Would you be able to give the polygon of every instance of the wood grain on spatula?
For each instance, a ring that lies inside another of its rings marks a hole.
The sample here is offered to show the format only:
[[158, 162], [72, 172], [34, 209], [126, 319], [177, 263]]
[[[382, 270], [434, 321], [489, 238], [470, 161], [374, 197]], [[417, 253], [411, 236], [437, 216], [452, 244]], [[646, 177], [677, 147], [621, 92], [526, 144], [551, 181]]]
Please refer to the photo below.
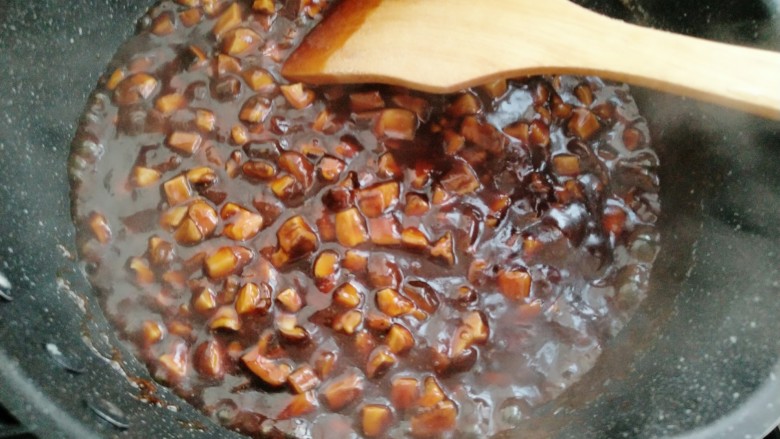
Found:
[[446, 93], [504, 78], [541, 74], [589, 74], [711, 102], [774, 119], [780, 119], [780, 53], [720, 43], [636, 26], [600, 15], [565, 0], [345, 0], [311, 32], [286, 63], [281, 73], [289, 79], [315, 84], [336, 83], [387, 83], [435, 93]]

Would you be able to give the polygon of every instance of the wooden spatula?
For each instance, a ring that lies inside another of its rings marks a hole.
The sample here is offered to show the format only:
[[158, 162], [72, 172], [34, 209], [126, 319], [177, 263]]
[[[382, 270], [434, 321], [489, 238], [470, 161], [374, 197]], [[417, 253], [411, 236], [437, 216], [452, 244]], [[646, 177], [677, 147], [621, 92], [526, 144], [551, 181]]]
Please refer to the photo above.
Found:
[[305, 40], [284, 66], [282, 73], [289, 79], [315, 84], [376, 82], [399, 85], [430, 92], [445, 93], [503, 78], [549, 73], [594, 75], [700, 99], [774, 119], [780, 119], [780, 53], [724, 44], [636, 26], [600, 15], [565, 0], [344, 0]]

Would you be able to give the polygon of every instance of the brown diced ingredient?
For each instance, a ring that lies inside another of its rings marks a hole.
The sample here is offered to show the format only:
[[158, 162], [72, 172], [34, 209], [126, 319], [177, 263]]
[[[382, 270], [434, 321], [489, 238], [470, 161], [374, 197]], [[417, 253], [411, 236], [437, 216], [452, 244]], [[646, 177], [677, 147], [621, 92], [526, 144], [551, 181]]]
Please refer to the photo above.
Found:
[[253, 91], [270, 90], [276, 85], [273, 77], [267, 70], [257, 67], [251, 67], [242, 72], [242, 76], [246, 83]]
[[163, 370], [165, 375], [165, 379], [169, 381], [178, 381], [182, 379], [186, 376], [188, 367], [187, 354], [187, 346], [183, 343], [176, 343], [171, 346], [168, 352], [159, 357], [159, 363]]
[[252, 9], [263, 14], [269, 15], [276, 12], [276, 8], [274, 0], [254, 0], [252, 5]]
[[207, 110], [200, 109], [196, 111], [196, 126], [201, 130], [205, 132], [210, 132], [214, 130], [216, 124], [216, 120], [214, 115], [211, 111]]
[[191, 27], [195, 25], [201, 21], [202, 17], [202, 11], [199, 9], [194, 7], [183, 11], [179, 14], [179, 18], [182, 23], [185, 27]]
[[361, 418], [363, 433], [366, 437], [377, 437], [383, 435], [391, 425], [393, 418], [391, 410], [387, 406], [375, 404], [370, 404], [362, 407]]
[[288, 378], [288, 382], [294, 391], [299, 394], [305, 393], [316, 388], [320, 384], [320, 380], [313, 368], [306, 364], [304, 364], [291, 373]]
[[385, 107], [385, 102], [378, 91], [372, 91], [368, 92], [351, 93], [349, 97], [351, 111], [357, 113], [381, 109]]
[[351, 208], [337, 213], [335, 221], [336, 223], [336, 237], [339, 243], [346, 247], [354, 247], [369, 240], [369, 236], [366, 227], [365, 221], [356, 208]]
[[480, 183], [474, 170], [465, 162], [457, 159], [453, 164], [452, 168], [442, 177], [441, 182], [444, 189], [462, 195], [472, 193], [480, 188]]
[[203, 232], [199, 228], [195, 222], [190, 218], [185, 218], [177, 228], [174, 234], [174, 238], [179, 244], [186, 245], [194, 245], [202, 241], [204, 238]]
[[344, 258], [342, 262], [342, 266], [353, 273], [360, 273], [366, 270], [368, 261], [368, 257], [366, 253], [361, 251], [353, 250], [346, 250]]
[[547, 147], [550, 142], [550, 133], [549, 126], [541, 121], [537, 120], [532, 122], [529, 128], [528, 140], [531, 144], [536, 146]]
[[249, 123], [259, 123], [265, 120], [271, 110], [272, 102], [266, 98], [258, 96], [253, 96], [246, 101], [239, 112], [239, 119], [244, 122]]
[[375, 133], [378, 137], [403, 140], [414, 140], [417, 128], [417, 119], [415, 114], [410, 111], [402, 109], [386, 109], [381, 112], [374, 129]]
[[430, 249], [430, 255], [434, 258], [444, 261], [451, 266], [455, 264], [454, 247], [453, 238], [451, 232], [446, 232], [444, 236], [437, 240]]
[[360, 330], [353, 336], [354, 340], [354, 348], [359, 355], [363, 357], [367, 357], [374, 348], [376, 347], [377, 343], [374, 337], [366, 330]]
[[226, 215], [226, 208], [233, 203], [228, 203], [222, 210], [222, 219], [229, 219], [223, 230], [225, 236], [236, 241], [245, 241], [250, 239], [257, 235], [262, 228], [264, 223], [264, 218], [260, 215], [241, 208], [235, 214]]
[[402, 170], [391, 153], [388, 152], [381, 155], [378, 162], [378, 170], [377, 172], [378, 176], [386, 178], [393, 178], [401, 174]]
[[305, 87], [301, 82], [289, 85], [284, 85], [280, 86], [282, 93], [291, 106], [297, 109], [302, 109], [310, 105], [314, 100], [316, 96], [314, 92]]
[[516, 122], [504, 127], [503, 132], [526, 143], [530, 142], [529, 141], [529, 124], [525, 122]]
[[505, 79], [498, 79], [483, 86], [482, 89], [488, 96], [494, 99], [500, 97], [506, 93], [508, 89], [507, 82]]
[[279, 293], [275, 299], [288, 311], [293, 313], [297, 312], [301, 309], [303, 305], [303, 301], [301, 297], [295, 289], [291, 288], [287, 288]]
[[627, 216], [626, 212], [622, 208], [615, 206], [609, 206], [605, 209], [602, 221], [602, 226], [606, 232], [619, 236], [622, 234], [626, 222]]
[[478, 114], [481, 110], [481, 104], [476, 96], [470, 93], [464, 93], [457, 98], [449, 107], [447, 113], [455, 117], [460, 117]]
[[489, 332], [485, 317], [481, 312], [473, 311], [466, 314], [463, 318], [462, 324], [457, 329], [452, 337], [450, 348], [450, 357], [457, 358], [473, 345], [484, 343], [489, 338]]
[[209, 288], [203, 288], [197, 295], [193, 303], [195, 310], [202, 314], [206, 314], [215, 309], [217, 305], [215, 292]]
[[410, 313], [414, 308], [413, 303], [408, 299], [402, 296], [397, 290], [390, 288], [384, 288], [376, 293], [376, 303], [379, 310], [391, 317], [395, 317]]
[[159, 111], [164, 114], [169, 114], [175, 111], [186, 107], [188, 103], [186, 98], [182, 95], [178, 93], [172, 93], [165, 95], [158, 98], [155, 103], [155, 108]]
[[267, 384], [274, 387], [282, 386], [287, 380], [292, 370], [289, 365], [281, 361], [276, 361], [266, 358], [259, 353], [257, 348], [254, 348], [241, 358], [245, 365], [257, 376]]
[[195, 153], [201, 145], [202, 139], [200, 135], [196, 133], [178, 131], [174, 131], [167, 139], [167, 145], [171, 148], [178, 152], [189, 155]]
[[263, 314], [267, 313], [271, 306], [271, 299], [270, 288], [266, 285], [261, 283], [260, 285], [252, 282], [248, 282], [242, 286], [238, 293], [235, 304], [236, 311], [240, 314], [258, 313]]
[[272, 191], [280, 200], [288, 200], [302, 193], [303, 189], [300, 182], [290, 175], [285, 174], [278, 177], [271, 182], [270, 185]]
[[218, 309], [212, 318], [209, 324], [209, 327], [214, 330], [220, 329], [227, 330], [237, 331], [241, 329], [241, 323], [234, 307], [226, 305]]
[[457, 414], [457, 408], [453, 402], [449, 401], [443, 401], [435, 407], [417, 414], [411, 418], [411, 432], [412, 436], [422, 438], [435, 437], [448, 432], [452, 431], [456, 428]]
[[402, 325], [398, 324], [393, 324], [388, 331], [385, 341], [390, 351], [396, 354], [402, 354], [410, 350], [414, 345], [414, 338], [410, 331]]
[[181, 175], [167, 181], [163, 184], [163, 188], [166, 195], [167, 201], [170, 206], [174, 206], [188, 201], [192, 195], [192, 191], [188, 181], [185, 175]]
[[211, 168], [206, 166], [201, 166], [203, 167], [198, 167], [188, 170], [185, 175], [188, 181], [192, 184], [209, 185], [214, 183], [217, 179], [217, 175], [215, 171]]
[[262, 39], [258, 33], [251, 29], [245, 28], [238, 28], [226, 34], [223, 40], [222, 49], [231, 56], [240, 55], [256, 47], [262, 43]]
[[312, 125], [312, 128], [316, 131], [327, 134], [332, 134], [336, 132], [341, 126], [341, 122], [337, 115], [327, 109], [323, 109], [318, 115]]
[[579, 174], [581, 170], [579, 157], [573, 154], [558, 154], [553, 159], [553, 167], [556, 173], [563, 176], [575, 176]]
[[221, 38], [225, 33], [239, 25], [243, 19], [241, 9], [239, 3], [233, 3], [223, 12], [217, 20], [212, 30], [212, 31], [217, 38]]
[[318, 255], [314, 262], [313, 269], [314, 278], [316, 286], [322, 291], [325, 292], [330, 291], [335, 285], [336, 279], [338, 278], [340, 269], [340, 259], [337, 252], [330, 250], [325, 250]]
[[194, 365], [196, 370], [204, 377], [212, 379], [223, 379], [225, 372], [225, 353], [223, 348], [217, 340], [210, 340], [199, 345], [196, 349], [194, 359]]
[[417, 251], [421, 251], [425, 249], [429, 246], [429, 242], [427, 237], [424, 233], [419, 230], [415, 228], [407, 228], [402, 231], [401, 237], [401, 241], [404, 246], [409, 249]]
[[145, 260], [138, 257], [134, 257], [129, 260], [128, 266], [130, 270], [134, 273], [134, 279], [137, 284], [142, 285], [147, 285], [152, 284], [155, 280], [154, 274], [148, 264]]
[[277, 314], [275, 320], [276, 328], [281, 336], [287, 341], [293, 343], [300, 343], [308, 340], [309, 336], [308, 332], [302, 327], [298, 325], [297, 316], [290, 314]]
[[420, 120], [424, 120], [428, 117], [430, 105], [426, 99], [406, 94], [401, 94], [392, 96], [392, 102], [397, 106], [414, 112]]
[[298, 215], [289, 219], [283, 223], [277, 232], [277, 237], [279, 245], [292, 259], [303, 257], [315, 251], [319, 245], [319, 242], [316, 234], [302, 216]]
[[337, 180], [346, 167], [345, 163], [341, 160], [337, 158], [328, 156], [323, 156], [318, 165], [319, 176], [324, 180], [330, 182]]
[[296, 178], [303, 186], [307, 188], [310, 187], [313, 182], [314, 174], [313, 176], [314, 167], [310, 161], [303, 155], [297, 152], [290, 151], [286, 151], [279, 156], [278, 163], [280, 168]]
[[157, 88], [158, 82], [153, 76], [145, 73], [136, 73], [122, 80], [116, 87], [114, 91], [114, 98], [117, 104], [122, 106], [135, 104], [150, 98]]
[[96, 240], [102, 244], [108, 243], [112, 237], [112, 233], [108, 222], [104, 216], [96, 212], [92, 212], [89, 217], [88, 223], [91, 231]]
[[396, 288], [400, 283], [402, 279], [402, 275], [397, 263], [391, 255], [375, 252], [369, 255], [367, 268], [368, 274], [368, 279], [371, 285], [375, 288], [386, 288], [384, 287]]
[[328, 351], [323, 351], [318, 353], [315, 359], [314, 363], [315, 371], [320, 379], [325, 379], [329, 376], [333, 369], [337, 360], [337, 356], [335, 353]]
[[385, 346], [381, 346], [376, 348], [375, 348], [369, 356], [366, 367], [366, 376], [371, 379], [380, 377], [386, 373], [392, 366], [396, 364], [397, 360], [394, 354]]
[[446, 396], [443, 390], [436, 379], [429, 375], [424, 381], [422, 394], [418, 402], [419, 407], [430, 408], [445, 400]]
[[449, 129], [448, 129], [443, 132], [444, 150], [445, 154], [452, 156], [460, 152], [464, 148], [466, 141], [465, 137], [454, 131]]
[[154, 265], [160, 267], [164, 267], [173, 262], [176, 253], [171, 243], [163, 240], [156, 235], [149, 238], [147, 249], [148, 247], [149, 261]]
[[578, 100], [585, 106], [590, 106], [593, 102], [593, 92], [590, 86], [586, 84], [580, 84], [574, 89], [574, 93]]
[[231, 138], [234, 144], [241, 146], [246, 144], [249, 140], [249, 133], [246, 127], [242, 124], [236, 122], [231, 129]]
[[503, 150], [506, 139], [494, 126], [486, 122], [482, 122], [474, 116], [467, 116], [461, 125], [460, 133], [468, 141], [474, 144], [488, 152], [495, 153], [499, 153]]
[[357, 400], [362, 396], [364, 387], [364, 382], [363, 378], [355, 373], [348, 372], [334, 379], [325, 386], [321, 394], [330, 411], [339, 411]]
[[221, 77], [229, 73], [236, 74], [241, 73], [241, 64], [240, 60], [232, 56], [225, 54], [219, 53], [215, 59], [217, 75]]
[[582, 108], [573, 109], [573, 113], [568, 123], [568, 128], [571, 133], [583, 140], [589, 140], [600, 128], [600, 123], [594, 114], [589, 110]]
[[142, 325], [142, 336], [145, 343], [149, 345], [157, 343], [163, 339], [164, 335], [164, 327], [160, 322], [149, 320], [145, 320]]
[[309, 391], [310, 392], [301, 393], [293, 396], [287, 406], [277, 415], [277, 419], [282, 420], [293, 419], [298, 418], [309, 413], [316, 411], [319, 405], [316, 398], [315, 392]]
[[125, 77], [125, 72], [121, 68], [117, 68], [109, 77], [106, 83], [106, 88], [113, 91], [117, 86]]
[[622, 138], [625, 146], [629, 151], [633, 151], [637, 149], [644, 141], [644, 136], [638, 129], [631, 127], [624, 129]]
[[276, 169], [274, 165], [264, 160], [256, 159], [258, 160], [249, 160], [242, 165], [242, 170], [243, 174], [251, 178], [254, 178], [262, 180], [266, 180], [272, 178], [276, 175]]
[[356, 310], [351, 310], [342, 314], [335, 319], [333, 323], [333, 330], [344, 333], [344, 334], [351, 335], [355, 333], [363, 322], [363, 316], [361, 312]]
[[365, 215], [370, 218], [377, 217], [386, 211], [393, 208], [397, 203], [399, 198], [400, 190], [398, 182], [392, 181], [378, 184], [356, 191], [356, 198], [358, 206]]
[[404, 410], [412, 408], [416, 406], [420, 396], [419, 383], [416, 378], [408, 377], [400, 377], [392, 380], [390, 395], [390, 399], [394, 407], [399, 410]]
[[392, 215], [387, 215], [375, 218], [369, 218], [368, 223], [369, 233], [372, 243], [379, 245], [387, 246], [398, 245], [401, 241], [401, 233], [399, 221]]
[[404, 214], [411, 216], [421, 216], [428, 212], [430, 206], [425, 196], [425, 195], [413, 193], [406, 194], [406, 204], [404, 210]]
[[499, 289], [507, 298], [518, 300], [528, 297], [530, 293], [531, 283], [531, 277], [527, 271], [523, 270], [502, 270], [498, 272], [497, 281]]
[[220, 279], [235, 273], [248, 263], [251, 258], [251, 251], [241, 247], [221, 247], [210, 255], [204, 260], [204, 269], [208, 277], [212, 279]]
[[380, 312], [370, 311], [365, 319], [367, 328], [377, 332], [385, 333], [390, 329], [393, 324], [392, 319], [388, 316]]

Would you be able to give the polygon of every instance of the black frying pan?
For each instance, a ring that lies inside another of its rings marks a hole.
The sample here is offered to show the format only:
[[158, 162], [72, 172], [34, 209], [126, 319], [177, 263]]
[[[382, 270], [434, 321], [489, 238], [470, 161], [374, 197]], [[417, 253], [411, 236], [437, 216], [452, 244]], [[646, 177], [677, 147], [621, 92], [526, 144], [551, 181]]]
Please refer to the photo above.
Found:
[[[662, 163], [662, 250], [653, 272], [650, 298], [602, 357], [594, 370], [557, 400], [535, 412], [522, 429], [508, 436], [580, 438], [633, 437], [727, 438], [760, 437], [780, 420], [780, 127], [779, 123], [639, 89], [636, 93], [649, 119]], [[149, 382], [145, 368], [115, 340], [74, 257], [75, 249], [68, 194], [67, 156], [77, 120], [102, 70], [149, 4], [131, 0], [30, 1], [8, 0], [0, 1], [0, 401], [25, 427], [0, 425], [0, 438], [28, 430], [42, 437], [233, 437], [166, 390]], [[780, 3], [774, 0], [595, 0], [582, 3], [621, 18], [720, 40], [780, 50]]]

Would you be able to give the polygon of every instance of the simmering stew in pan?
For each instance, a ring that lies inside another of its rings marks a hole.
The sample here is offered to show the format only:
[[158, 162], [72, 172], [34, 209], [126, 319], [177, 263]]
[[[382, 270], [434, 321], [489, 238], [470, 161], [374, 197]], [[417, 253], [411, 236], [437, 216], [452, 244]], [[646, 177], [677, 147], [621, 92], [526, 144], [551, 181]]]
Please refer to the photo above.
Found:
[[287, 81], [279, 75], [280, 65], [327, 9], [327, 2], [314, 0], [233, 2], [218, 0], [179, 0], [158, 3], [141, 22], [139, 32], [120, 49], [92, 97], [76, 138], [71, 159], [74, 205], [81, 257], [110, 319], [156, 378], [227, 427], [252, 435], [315, 437], [488, 436], [514, 427], [531, 408], [553, 399], [592, 367], [605, 343], [620, 330], [645, 295], [659, 240], [654, 224], [659, 213], [657, 159], [649, 144], [648, 130], [626, 86], [590, 77], [553, 76], [517, 78], [441, 97], [380, 85], [314, 87]]

